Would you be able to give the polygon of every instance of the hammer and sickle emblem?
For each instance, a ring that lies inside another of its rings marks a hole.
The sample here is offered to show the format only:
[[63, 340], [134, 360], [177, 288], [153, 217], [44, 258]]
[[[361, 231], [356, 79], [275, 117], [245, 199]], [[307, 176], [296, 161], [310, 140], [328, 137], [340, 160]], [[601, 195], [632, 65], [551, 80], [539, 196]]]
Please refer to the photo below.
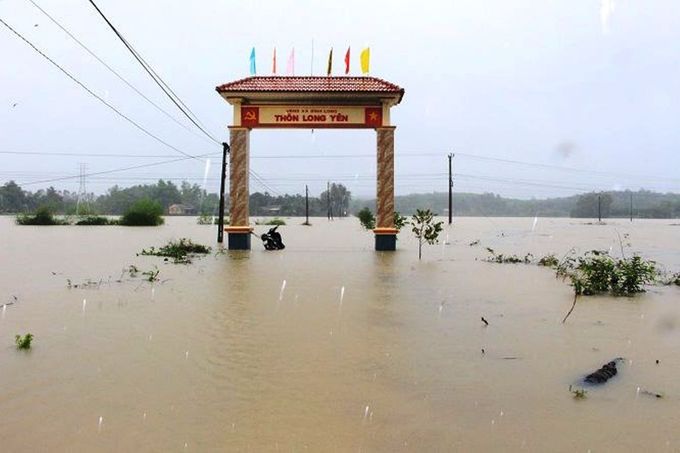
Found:
[[255, 112], [251, 110], [245, 112], [244, 120], [249, 121], [255, 121], [257, 120], [257, 116]]

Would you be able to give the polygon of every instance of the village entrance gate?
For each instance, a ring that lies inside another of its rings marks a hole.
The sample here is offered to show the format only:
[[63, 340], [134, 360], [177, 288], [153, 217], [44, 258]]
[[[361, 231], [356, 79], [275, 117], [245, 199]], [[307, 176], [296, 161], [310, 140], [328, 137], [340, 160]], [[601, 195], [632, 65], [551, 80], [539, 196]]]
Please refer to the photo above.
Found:
[[233, 108], [233, 125], [229, 126], [230, 132], [230, 224], [224, 229], [228, 234], [228, 248], [232, 250], [249, 250], [252, 228], [249, 224], [249, 137], [251, 129], [264, 128], [306, 128], [311, 129], [334, 128], [375, 129], [377, 134], [377, 185], [375, 243], [375, 250], [392, 251], [396, 249], [396, 230], [394, 224], [394, 127], [390, 122], [390, 109], [402, 100], [404, 89], [381, 79], [373, 77], [295, 76], [254, 76], [218, 86], [216, 90]]

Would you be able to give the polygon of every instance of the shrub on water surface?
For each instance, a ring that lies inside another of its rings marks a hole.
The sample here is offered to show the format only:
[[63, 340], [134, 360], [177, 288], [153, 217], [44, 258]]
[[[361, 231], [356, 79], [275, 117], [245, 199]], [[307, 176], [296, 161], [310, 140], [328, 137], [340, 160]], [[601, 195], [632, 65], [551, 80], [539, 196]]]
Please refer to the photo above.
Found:
[[147, 199], [141, 199], [134, 203], [123, 215], [119, 222], [120, 225], [129, 226], [157, 226], [163, 224], [164, 220], [162, 216], [163, 210], [160, 203]]
[[38, 225], [42, 226], [53, 225], [67, 225], [68, 221], [61, 220], [55, 217], [51, 209], [46, 206], [41, 206], [36, 210], [34, 214], [19, 214], [16, 219], [16, 223], [20, 225]]
[[27, 333], [26, 335], [22, 336], [18, 334], [15, 337], [15, 343], [18, 349], [26, 350], [31, 348], [31, 343], [34, 337], [31, 333]]
[[362, 226], [367, 230], [373, 230], [375, 227], [375, 218], [371, 210], [367, 207], [362, 208], [357, 214], [357, 216]]
[[189, 263], [191, 262], [188, 256], [194, 254], [206, 254], [210, 253], [210, 247], [194, 243], [190, 239], [182, 238], [178, 241], [172, 241], [156, 250], [155, 246], [148, 249], [143, 249], [140, 254], [143, 255], [159, 256], [161, 257], [172, 258], [174, 263]]
[[286, 223], [283, 219], [277, 218], [273, 218], [275, 219], [271, 219], [263, 224], [273, 226], [279, 226], [286, 225]]
[[95, 215], [86, 215], [88, 216], [83, 216], [78, 219], [75, 223], [75, 225], [82, 226], [97, 226], [115, 224], [115, 221], [110, 221], [107, 217]]

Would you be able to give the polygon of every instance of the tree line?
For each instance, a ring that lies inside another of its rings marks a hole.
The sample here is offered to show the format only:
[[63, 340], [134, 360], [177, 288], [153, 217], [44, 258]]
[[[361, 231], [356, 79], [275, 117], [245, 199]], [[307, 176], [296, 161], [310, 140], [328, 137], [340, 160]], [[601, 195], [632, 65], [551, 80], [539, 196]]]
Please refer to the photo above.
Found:
[[[161, 180], [153, 184], [137, 185], [124, 188], [114, 185], [104, 194], [97, 196], [92, 193], [87, 194], [79, 200], [78, 192], [59, 191], [53, 187], [32, 192], [23, 189], [12, 180], [0, 186], [0, 214], [12, 214], [33, 212], [40, 208], [47, 208], [51, 213], [68, 215], [79, 214], [98, 214], [121, 215], [137, 201], [147, 199], [158, 202], [166, 214], [171, 205], [180, 204], [191, 209], [192, 214], [217, 215], [219, 204], [219, 197], [217, 193], [208, 193], [197, 184], [191, 184], [185, 181], [178, 186], [174, 182]], [[306, 197], [300, 195], [274, 195], [267, 193], [254, 192], [250, 196], [250, 213], [254, 216], [278, 215], [283, 216], [305, 216]], [[350, 214], [351, 193], [343, 184], [332, 183], [327, 190], [316, 196], [309, 196], [309, 216], [325, 216], [329, 213], [335, 217], [346, 216]], [[225, 212], [229, 211], [229, 197], [227, 195]]]
[[[502, 197], [492, 193], [457, 193], [454, 197], [454, 216], [568, 217], [585, 218], [598, 218], [598, 211], [603, 218], [627, 218], [632, 214], [634, 218], [680, 218], [680, 194], [655, 192], [644, 190], [620, 191], [595, 192], [565, 197], [526, 200]], [[92, 213], [118, 215], [123, 213], [138, 200], [149, 199], [159, 202], [166, 214], [170, 205], [179, 204], [192, 208], [192, 214], [216, 215], [219, 204], [218, 194], [205, 192], [198, 184], [191, 184], [185, 181], [178, 185], [161, 179], [153, 184], [137, 185], [124, 188], [115, 185], [102, 195], [88, 194], [80, 200], [80, 213]], [[40, 207], [46, 207], [56, 214], [75, 214], [78, 203], [78, 193], [65, 190], [60, 191], [52, 187], [31, 192], [23, 189], [12, 180], [0, 186], [0, 213], [8, 214], [34, 211]], [[318, 195], [309, 197], [309, 215], [338, 217], [355, 214], [366, 206], [375, 212], [375, 199], [354, 199], [350, 191], [342, 184], [332, 183], [329, 188]], [[265, 192], [255, 192], [250, 195], [250, 215], [255, 216], [305, 216], [305, 195], [295, 194], [276, 195]], [[429, 209], [441, 215], [447, 215], [448, 193], [413, 194], [395, 197], [395, 209], [403, 215], [412, 215], [419, 209]], [[229, 209], [229, 196], [226, 200], [226, 213]]]

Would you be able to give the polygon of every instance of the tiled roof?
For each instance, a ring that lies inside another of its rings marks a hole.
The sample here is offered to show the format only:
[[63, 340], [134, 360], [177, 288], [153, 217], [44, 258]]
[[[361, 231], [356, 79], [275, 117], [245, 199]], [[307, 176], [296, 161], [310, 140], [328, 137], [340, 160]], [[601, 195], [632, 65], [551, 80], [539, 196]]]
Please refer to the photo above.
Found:
[[219, 93], [228, 92], [286, 92], [311, 93], [315, 92], [348, 93], [382, 93], [403, 96], [404, 89], [396, 85], [381, 79], [373, 77], [312, 76], [311, 76], [253, 76], [215, 87]]

